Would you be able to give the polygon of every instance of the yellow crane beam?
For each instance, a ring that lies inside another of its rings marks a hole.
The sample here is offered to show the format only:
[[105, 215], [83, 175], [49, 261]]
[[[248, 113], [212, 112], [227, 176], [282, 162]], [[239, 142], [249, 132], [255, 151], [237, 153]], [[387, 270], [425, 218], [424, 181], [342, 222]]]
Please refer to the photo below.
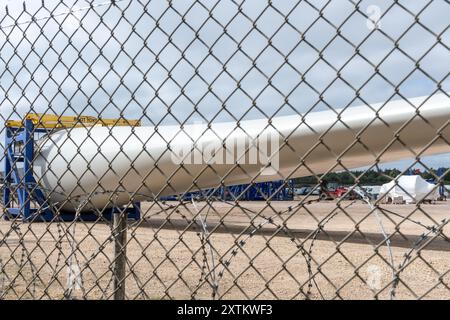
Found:
[[130, 120], [122, 118], [114, 119], [108, 119], [82, 115], [78, 116], [60, 116], [49, 114], [27, 114], [23, 120], [9, 120], [6, 122], [6, 126], [11, 127], [16, 127], [20, 128], [24, 126], [25, 120], [31, 120], [36, 128], [43, 128], [47, 129], [64, 128], [87, 127], [99, 125], [100, 126], [140, 126], [141, 124], [140, 120]]

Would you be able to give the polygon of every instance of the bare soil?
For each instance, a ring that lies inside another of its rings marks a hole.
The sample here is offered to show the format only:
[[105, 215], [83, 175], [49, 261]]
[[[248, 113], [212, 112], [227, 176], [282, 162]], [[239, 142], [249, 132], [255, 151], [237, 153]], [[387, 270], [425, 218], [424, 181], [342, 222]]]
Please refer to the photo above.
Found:
[[[361, 201], [307, 203], [299, 200], [288, 202], [233, 202], [227, 203], [221, 202], [188, 204], [155, 202], [142, 204], [143, 218], [140, 222], [130, 221], [128, 230], [126, 294], [128, 299], [214, 299], [379, 299], [450, 299], [450, 228], [446, 222], [450, 217], [450, 202], [418, 205], [382, 205], [378, 214]], [[0, 297], [7, 299], [30, 298], [56, 299], [69, 298], [108, 299], [113, 298], [113, 281], [114, 247], [110, 224], [106, 221], [69, 223], [28, 223], [0, 221]], [[393, 258], [395, 270], [389, 266]], [[397, 280], [393, 280], [393, 271], [397, 273]], [[384, 234], [389, 236], [388, 246]]]

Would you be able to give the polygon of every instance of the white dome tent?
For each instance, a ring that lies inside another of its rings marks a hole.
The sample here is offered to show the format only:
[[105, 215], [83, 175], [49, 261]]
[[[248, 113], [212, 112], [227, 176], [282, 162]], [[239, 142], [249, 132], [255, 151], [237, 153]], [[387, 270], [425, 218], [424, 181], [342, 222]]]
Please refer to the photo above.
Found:
[[407, 203], [415, 203], [420, 202], [424, 200], [437, 200], [439, 196], [438, 189], [434, 184], [429, 183], [420, 176], [418, 175], [411, 176], [402, 176], [398, 179], [397, 184], [394, 180], [386, 184], [382, 185], [380, 192], [380, 197], [385, 197], [386, 201], [395, 199], [401, 197]]

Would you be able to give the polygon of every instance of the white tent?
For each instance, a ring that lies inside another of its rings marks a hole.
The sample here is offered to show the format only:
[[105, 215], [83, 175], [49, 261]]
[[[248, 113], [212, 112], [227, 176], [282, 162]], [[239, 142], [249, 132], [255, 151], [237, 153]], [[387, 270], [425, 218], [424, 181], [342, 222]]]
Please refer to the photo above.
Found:
[[383, 185], [380, 191], [380, 197], [387, 194], [386, 199], [393, 199], [397, 197], [402, 197], [406, 203], [412, 203], [419, 202], [423, 200], [437, 200], [439, 196], [438, 188], [434, 185], [424, 180], [421, 176], [416, 175], [414, 176], [401, 176], [398, 180], [397, 184], [393, 181]]

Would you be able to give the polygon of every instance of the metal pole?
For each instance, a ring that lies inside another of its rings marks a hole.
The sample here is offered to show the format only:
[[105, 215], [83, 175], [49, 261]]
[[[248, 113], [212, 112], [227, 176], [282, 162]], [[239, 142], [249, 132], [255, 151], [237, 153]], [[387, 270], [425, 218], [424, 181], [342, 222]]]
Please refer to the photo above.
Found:
[[34, 144], [33, 136], [34, 134], [34, 124], [30, 119], [25, 120], [24, 137], [24, 162], [23, 193], [23, 219], [29, 219], [31, 215], [31, 194], [29, 193], [30, 185], [33, 181], [33, 172]]
[[127, 214], [126, 210], [116, 212], [113, 208], [113, 218], [114, 246], [114, 300], [125, 300], [125, 284], [126, 262], [126, 253], [127, 231]]
[[12, 133], [10, 128], [6, 127], [5, 140], [5, 148], [4, 171], [4, 184], [3, 201], [3, 205], [7, 208], [13, 207], [12, 203], [10, 203], [11, 199], [11, 192], [12, 174], [13, 176], [12, 169], [12, 164], [10, 160], [14, 151], [14, 146], [11, 146], [12, 142], [11, 138], [13, 134]]

